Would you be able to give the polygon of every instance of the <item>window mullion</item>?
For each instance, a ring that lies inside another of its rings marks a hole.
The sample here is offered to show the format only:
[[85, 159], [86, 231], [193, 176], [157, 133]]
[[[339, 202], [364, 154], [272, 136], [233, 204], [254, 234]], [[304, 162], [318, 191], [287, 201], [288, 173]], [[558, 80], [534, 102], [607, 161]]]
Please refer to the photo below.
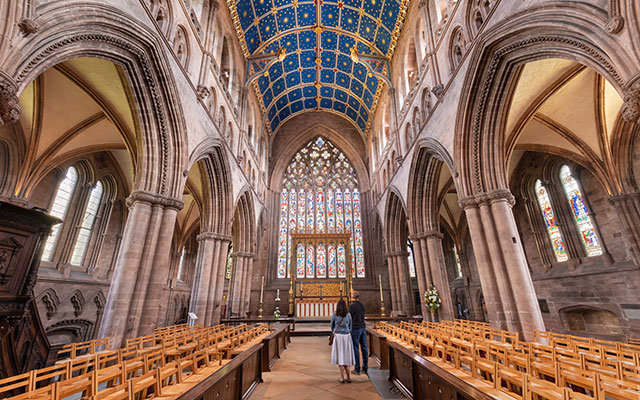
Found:
[[[114, 200], [109, 199], [105, 201], [101, 200], [101, 204], [96, 216], [96, 221], [94, 221], [94, 227], [89, 241], [84, 259], [89, 261], [86, 262], [87, 272], [91, 274], [95, 271], [100, 253], [104, 242], [113, 208]], [[103, 193], [103, 198], [107, 198], [106, 193]]]

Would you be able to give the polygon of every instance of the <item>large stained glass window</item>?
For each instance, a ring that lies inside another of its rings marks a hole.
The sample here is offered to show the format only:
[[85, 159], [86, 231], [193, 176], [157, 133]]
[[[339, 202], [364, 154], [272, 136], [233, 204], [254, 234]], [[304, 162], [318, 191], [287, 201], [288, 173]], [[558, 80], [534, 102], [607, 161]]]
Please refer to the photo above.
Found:
[[569, 258], [566, 253], [564, 242], [559, 228], [557, 224], [557, 220], [553, 209], [550, 200], [547, 190], [542, 184], [540, 180], [537, 180], [535, 184], [535, 189], [540, 209], [546, 226], [547, 232], [553, 248], [556, 260], [560, 262], [565, 261]]
[[[351, 268], [355, 277], [364, 277], [365, 273], [361, 211], [361, 200], [358, 188], [358, 181], [353, 167], [345, 155], [329, 141], [322, 137], [316, 137], [296, 154], [284, 174], [283, 185], [280, 201], [279, 246], [278, 250], [277, 277], [282, 278], [290, 277], [292, 250], [295, 254], [294, 270], [298, 278], [327, 278], [345, 277], [347, 272], [346, 257], [346, 246], [350, 246], [352, 263]], [[306, 247], [302, 245], [293, 250], [290, 232], [307, 233], [351, 233], [350, 243], [340, 243], [328, 242]]]
[[560, 176], [566, 195], [571, 207], [572, 213], [582, 240], [583, 245], [588, 256], [596, 256], [602, 254], [602, 249], [589, 214], [587, 206], [581, 191], [568, 166], [564, 165], [560, 171]]
[[463, 275], [462, 270], [462, 266], [461, 264], [459, 255], [458, 254], [457, 247], [454, 243], [453, 248], [453, 252], [455, 260], [456, 266], [456, 277], [460, 279]]
[[[64, 220], [74, 191], [78, 180], [78, 171], [73, 167], [69, 167], [64, 178], [58, 188], [52, 207], [50, 211], [50, 215]], [[44, 261], [52, 261], [55, 248], [58, 239], [62, 228], [62, 222], [53, 226], [49, 235], [46, 241], [41, 259]]]
[[226, 264], [225, 279], [229, 279], [231, 278], [232, 268], [232, 258], [231, 256], [233, 252], [233, 247], [232, 243], [230, 243], [228, 249]]

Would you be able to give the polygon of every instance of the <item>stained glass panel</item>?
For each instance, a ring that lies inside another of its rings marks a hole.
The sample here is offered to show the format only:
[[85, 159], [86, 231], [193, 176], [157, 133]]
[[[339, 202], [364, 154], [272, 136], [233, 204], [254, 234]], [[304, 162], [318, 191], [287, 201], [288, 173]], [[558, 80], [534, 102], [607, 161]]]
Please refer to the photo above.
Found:
[[297, 231], [300, 232], [304, 232], [305, 226], [305, 219], [306, 201], [306, 197], [305, 193], [301, 188], [298, 195], [298, 222]]
[[585, 201], [576, 180], [574, 179], [568, 166], [561, 167], [560, 176], [566, 194], [570, 204], [577, 227], [580, 233], [583, 245], [588, 256], [602, 255], [602, 249], [596, 233]]
[[565, 248], [564, 242], [559, 228], [557, 222], [546, 188], [542, 185], [540, 180], [537, 180], [535, 184], [535, 188], [539, 206], [546, 226], [547, 232], [553, 248], [556, 260], [560, 262], [565, 261], [568, 259]]
[[338, 190], [336, 192], [335, 206], [336, 208], [336, 231], [340, 233], [344, 232], [344, 215], [343, 210], [342, 191]]
[[315, 269], [314, 248], [313, 244], [308, 244], [307, 249], [307, 255], [306, 253], [307, 258], [306, 273], [307, 278], [311, 278], [315, 277], [314, 272], [315, 274]]
[[307, 233], [313, 233], [314, 231], [314, 195], [312, 191], [308, 191], [307, 194], [307, 218], [306, 227]]
[[337, 265], [338, 277], [342, 278], [346, 277], [346, 261], [345, 256], [346, 258], [344, 243], [340, 243], [337, 248]]
[[300, 278], [304, 278], [305, 276], [305, 249], [303, 244], [299, 243], [297, 246], [297, 277]]
[[330, 278], [334, 278], [337, 276], [336, 261], [336, 250], [335, 246], [332, 242], [329, 246], [328, 253], [328, 275]]
[[287, 214], [288, 210], [288, 192], [285, 188], [281, 194], [281, 208], [279, 232], [278, 262], [278, 278], [286, 278], [287, 274], [287, 228], [288, 218]]
[[364, 256], [363, 246], [362, 239], [362, 228], [360, 208], [360, 198], [358, 190], [354, 188], [353, 195], [353, 223], [354, 227], [355, 249], [355, 254], [357, 277], [365, 277]]
[[232, 258], [231, 256], [233, 252], [233, 248], [232, 243], [230, 243], [228, 249], [227, 259], [225, 276], [226, 280], [231, 278], [232, 268]]
[[318, 189], [316, 196], [316, 228], [317, 232], [325, 232], [325, 195], [323, 189]]
[[[49, 214], [60, 219], [64, 220], [70, 202], [77, 182], [78, 177], [77, 170], [73, 167], [69, 167], [64, 178], [59, 186], [51, 209]], [[52, 261], [55, 246], [59, 237], [62, 226], [62, 222], [53, 226], [49, 235], [45, 243], [41, 259], [44, 261]]]
[[319, 242], [316, 253], [317, 251], [316, 271], [317, 277], [322, 278], [326, 277], [327, 270], [326, 269], [326, 249], [324, 244], [321, 242]]
[[335, 225], [334, 202], [334, 195], [333, 191], [329, 190], [327, 193], [327, 231], [330, 232], [335, 232]]

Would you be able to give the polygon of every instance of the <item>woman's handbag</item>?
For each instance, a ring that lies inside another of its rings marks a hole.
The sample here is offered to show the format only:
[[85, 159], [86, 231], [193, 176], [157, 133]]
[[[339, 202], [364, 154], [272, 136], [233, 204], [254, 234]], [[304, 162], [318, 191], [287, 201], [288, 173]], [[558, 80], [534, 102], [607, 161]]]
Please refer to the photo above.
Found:
[[[333, 331], [332, 331], [329, 337], [329, 345], [332, 346], [333, 344], [334, 338], [334, 334], [335, 330]], [[336, 329], [340, 326], [344, 318], [343, 316], [340, 320], [340, 322], [336, 325]]]

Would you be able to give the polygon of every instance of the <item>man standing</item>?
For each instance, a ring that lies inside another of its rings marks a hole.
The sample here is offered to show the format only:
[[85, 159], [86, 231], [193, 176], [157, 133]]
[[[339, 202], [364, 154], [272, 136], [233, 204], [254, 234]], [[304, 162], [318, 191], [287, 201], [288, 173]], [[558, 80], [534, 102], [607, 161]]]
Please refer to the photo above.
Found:
[[359, 292], [353, 291], [352, 295], [354, 302], [350, 305], [349, 309], [352, 319], [352, 326], [351, 335], [353, 343], [355, 362], [354, 374], [361, 374], [360, 361], [360, 347], [362, 350], [362, 372], [368, 375], [368, 354], [366, 334], [365, 313], [365, 308], [359, 300]]

